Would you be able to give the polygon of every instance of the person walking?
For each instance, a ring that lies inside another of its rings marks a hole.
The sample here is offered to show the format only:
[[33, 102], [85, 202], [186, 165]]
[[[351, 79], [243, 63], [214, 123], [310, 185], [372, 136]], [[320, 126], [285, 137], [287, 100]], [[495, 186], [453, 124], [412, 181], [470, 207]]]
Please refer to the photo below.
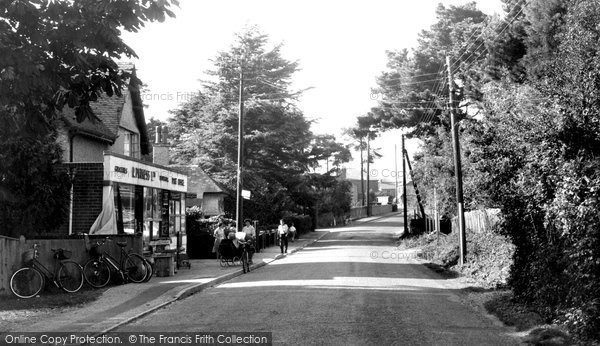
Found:
[[291, 241], [294, 242], [296, 237], [297, 231], [295, 227], [293, 221], [290, 226], [288, 232], [291, 236]]
[[255, 228], [251, 225], [251, 220], [247, 219], [245, 221], [245, 225], [242, 230], [245, 234], [245, 241], [247, 242], [249, 258], [249, 264], [253, 264], [252, 258], [255, 252], [255, 248], [254, 246], [256, 238], [256, 232]]
[[287, 225], [288, 224], [285, 224], [283, 219], [280, 220], [280, 224], [278, 227], [278, 234], [280, 241], [280, 249], [282, 254], [287, 253], [288, 245], [288, 233], [289, 229]]
[[223, 222], [219, 222], [217, 228], [214, 230], [213, 235], [215, 239], [213, 247], [212, 252], [216, 254], [216, 258], [218, 259], [220, 258], [219, 247], [221, 243], [221, 242], [225, 237], [225, 228]]

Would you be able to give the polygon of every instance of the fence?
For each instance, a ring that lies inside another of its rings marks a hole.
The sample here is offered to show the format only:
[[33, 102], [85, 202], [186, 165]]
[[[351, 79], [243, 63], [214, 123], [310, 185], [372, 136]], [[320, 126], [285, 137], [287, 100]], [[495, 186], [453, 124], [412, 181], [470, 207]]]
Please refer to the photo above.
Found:
[[[464, 213], [465, 219], [465, 229], [469, 229], [476, 233], [480, 233], [490, 229], [499, 222], [500, 218], [500, 209], [496, 208], [492, 209], [475, 210]], [[455, 216], [452, 220], [452, 232], [458, 232], [458, 220]]]
[[[70, 250], [72, 253], [71, 259], [83, 265], [89, 257], [83, 235], [80, 235], [68, 237], [47, 239], [26, 239], [22, 237], [18, 239], [0, 236], [0, 296], [12, 294], [9, 285], [11, 276], [14, 271], [23, 266], [22, 260], [22, 256], [24, 252], [32, 248], [33, 244], [39, 244], [39, 255], [38, 260], [48, 269], [53, 270], [54, 265], [53, 252], [50, 250], [61, 248]], [[132, 250], [137, 253], [142, 254], [142, 237], [125, 234], [118, 235], [109, 235], [113, 241], [125, 241], [128, 243], [127, 248]], [[120, 251], [116, 245], [110, 245], [103, 250], [119, 260]], [[102, 239], [107, 235], [89, 236], [91, 242], [97, 239]]]

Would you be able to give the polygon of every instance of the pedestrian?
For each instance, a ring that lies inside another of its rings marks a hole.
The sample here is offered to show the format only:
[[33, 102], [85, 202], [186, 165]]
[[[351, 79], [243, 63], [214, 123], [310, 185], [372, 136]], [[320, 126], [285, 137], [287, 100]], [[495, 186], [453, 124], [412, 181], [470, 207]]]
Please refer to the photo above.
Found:
[[251, 225], [251, 221], [248, 219], [245, 220], [245, 225], [242, 230], [245, 234], [245, 240], [248, 247], [249, 261], [250, 264], [254, 263], [252, 261], [253, 255], [255, 251], [254, 245], [256, 237], [256, 232], [255, 228]]
[[225, 228], [223, 222], [219, 222], [217, 228], [214, 230], [213, 235], [215, 239], [212, 252], [216, 254], [216, 258], [218, 259], [220, 258], [219, 247], [222, 241], [225, 237]]
[[295, 227], [293, 221], [290, 226], [288, 232], [291, 236], [291, 241], [294, 242], [296, 237], [297, 231]]
[[287, 239], [289, 229], [287, 225], [288, 224], [285, 224], [283, 219], [280, 220], [280, 224], [278, 227], [278, 234], [280, 241], [280, 249], [282, 254], [287, 253], [288, 243], [288, 237]]

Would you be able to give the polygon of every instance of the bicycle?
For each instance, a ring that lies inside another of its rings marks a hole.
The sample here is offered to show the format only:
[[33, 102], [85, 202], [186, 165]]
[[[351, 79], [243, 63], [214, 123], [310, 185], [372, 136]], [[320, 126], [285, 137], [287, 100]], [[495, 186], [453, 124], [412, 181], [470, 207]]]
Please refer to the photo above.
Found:
[[136, 283], [140, 283], [151, 276], [149, 268], [149, 264], [141, 255], [133, 253], [128, 253], [123, 249], [127, 246], [127, 242], [115, 242], [118, 246], [120, 250], [120, 260], [118, 261], [107, 253], [98, 249], [108, 241], [113, 241], [109, 238], [105, 238], [102, 242], [97, 242], [91, 247], [90, 251], [93, 257], [84, 264], [83, 271], [84, 277], [90, 286], [97, 288], [101, 288], [107, 285], [111, 277], [111, 269], [118, 273], [123, 283], [130, 281]]
[[245, 242], [240, 241], [241, 251], [240, 253], [232, 244], [226, 242], [222, 242], [219, 248], [219, 256], [218, 261], [222, 267], [227, 267], [231, 265], [237, 265], [238, 263], [242, 265], [243, 270], [244, 274], [250, 271], [250, 264], [249, 253], [248, 249], [252, 247], [250, 240]]
[[71, 255], [71, 251], [60, 249], [52, 249], [55, 262], [53, 273], [36, 258], [39, 256], [39, 244], [33, 244], [33, 252], [27, 251], [25, 261], [27, 266], [19, 269], [13, 273], [10, 279], [10, 289], [17, 297], [26, 299], [37, 296], [44, 287], [47, 281], [51, 281], [55, 286], [69, 293], [77, 292], [83, 285], [84, 280], [82, 267], [76, 262], [68, 259]]

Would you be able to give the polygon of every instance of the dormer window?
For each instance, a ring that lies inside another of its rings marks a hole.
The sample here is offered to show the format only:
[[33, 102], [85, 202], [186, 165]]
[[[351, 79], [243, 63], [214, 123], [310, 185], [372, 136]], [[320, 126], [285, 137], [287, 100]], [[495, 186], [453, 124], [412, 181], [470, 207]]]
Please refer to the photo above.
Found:
[[129, 132], [124, 135], [124, 149], [123, 151], [124, 155], [136, 158], [140, 158], [140, 148], [139, 135], [136, 133]]

